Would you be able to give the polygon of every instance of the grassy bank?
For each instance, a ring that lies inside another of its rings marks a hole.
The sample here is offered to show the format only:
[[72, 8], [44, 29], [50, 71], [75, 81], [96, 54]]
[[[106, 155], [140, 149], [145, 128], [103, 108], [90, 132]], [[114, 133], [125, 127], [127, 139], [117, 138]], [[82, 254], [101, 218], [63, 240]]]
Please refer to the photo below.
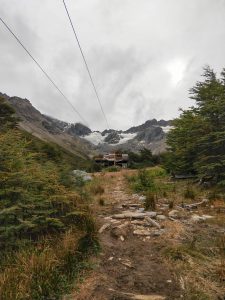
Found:
[[56, 145], [43, 142], [17, 129], [16, 120], [12, 117], [13, 111], [6, 105], [0, 101], [0, 114], [1, 118], [0, 137], [0, 256], [0, 300], [61, 299], [63, 294], [67, 293], [82, 276], [83, 272], [90, 267], [88, 260], [89, 255], [97, 251], [99, 247], [96, 233], [95, 222], [89, 208], [90, 195], [85, 190], [85, 185], [78, 187], [70, 170], [77, 168], [85, 168], [90, 166], [90, 162], [84, 157], [78, 157], [65, 151]]

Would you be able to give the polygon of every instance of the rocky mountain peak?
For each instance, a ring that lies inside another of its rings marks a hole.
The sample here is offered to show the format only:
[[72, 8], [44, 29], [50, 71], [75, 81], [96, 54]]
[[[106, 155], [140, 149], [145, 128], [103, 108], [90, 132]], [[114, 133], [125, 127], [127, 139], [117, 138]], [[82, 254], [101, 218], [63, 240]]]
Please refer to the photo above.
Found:
[[91, 129], [84, 125], [80, 123], [76, 123], [74, 124], [70, 124], [72, 125], [68, 126], [67, 132], [72, 135], [76, 135], [81, 137], [84, 136], [85, 136], [91, 133], [92, 132]]

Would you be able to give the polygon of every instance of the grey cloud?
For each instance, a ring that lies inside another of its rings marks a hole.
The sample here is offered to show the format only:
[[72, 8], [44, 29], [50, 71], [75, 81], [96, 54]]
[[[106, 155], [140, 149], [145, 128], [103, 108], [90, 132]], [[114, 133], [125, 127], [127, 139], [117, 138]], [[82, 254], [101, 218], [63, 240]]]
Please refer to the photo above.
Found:
[[[145, 122], [149, 118], [162, 118], [169, 119], [177, 116], [179, 107], [186, 108], [194, 103], [188, 99], [188, 90], [199, 79], [204, 65], [209, 63], [218, 73], [225, 65], [225, 0], [159, 0], [155, 1], [143, 0], [114, 0], [110, 1], [100, 0], [66, 0], [85, 53], [111, 127], [125, 129], [132, 125]], [[37, 0], [0, 0], [1, 10], [1, 16], [5, 19], [68, 97], [72, 103], [88, 120], [91, 127], [95, 129], [102, 129], [106, 126], [96, 99], [66, 16], [61, 1], [47, 0], [43, 1]], [[1, 92], [28, 98], [42, 112], [70, 122], [75, 122], [79, 120], [71, 108], [37, 68], [0, 23], [0, 88]]]

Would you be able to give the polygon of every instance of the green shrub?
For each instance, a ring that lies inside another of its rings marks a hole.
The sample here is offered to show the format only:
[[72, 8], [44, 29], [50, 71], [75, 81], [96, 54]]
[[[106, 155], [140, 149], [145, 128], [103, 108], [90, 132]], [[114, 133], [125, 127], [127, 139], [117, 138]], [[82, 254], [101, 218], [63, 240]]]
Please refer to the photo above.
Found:
[[121, 170], [121, 167], [117, 166], [111, 166], [103, 169], [105, 170], [103, 171], [110, 172], [117, 172]]
[[156, 208], [156, 195], [151, 192], [148, 192], [145, 194], [146, 198], [144, 202], [144, 206], [145, 210], [155, 210]]
[[184, 193], [184, 198], [189, 199], [190, 199], [194, 200], [196, 196], [195, 191], [188, 185]]

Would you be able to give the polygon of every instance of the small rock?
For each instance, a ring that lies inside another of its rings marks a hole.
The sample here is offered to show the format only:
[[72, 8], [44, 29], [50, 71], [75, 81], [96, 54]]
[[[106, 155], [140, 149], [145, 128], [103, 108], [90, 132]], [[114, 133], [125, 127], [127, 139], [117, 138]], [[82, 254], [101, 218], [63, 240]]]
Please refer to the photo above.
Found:
[[139, 199], [141, 201], [145, 201], [146, 200], [146, 196], [140, 196]]
[[122, 242], [125, 240], [123, 236], [121, 234], [120, 239]]
[[127, 260], [122, 260], [121, 263], [122, 264], [127, 267], [132, 268], [132, 264], [130, 260], [126, 259]]
[[156, 218], [158, 220], [163, 221], [167, 219], [166, 216], [162, 215], [157, 215]]
[[152, 232], [151, 235], [154, 236], [159, 236], [164, 232], [161, 230], [156, 230]]
[[111, 257], [107, 260], [111, 261], [115, 258], [113, 257]]
[[112, 237], [119, 238], [122, 236], [124, 237], [127, 236], [128, 231], [128, 227], [126, 222], [125, 224], [122, 224], [118, 226], [114, 226], [111, 230], [111, 232], [110, 232]]
[[153, 226], [159, 228], [157, 229], [161, 229], [160, 223], [159, 225], [156, 221], [155, 221], [149, 217], [147, 217], [145, 218], [147, 222]]
[[202, 215], [202, 216], [205, 220], [214, 218], [214, 216], [208, 215]]
[[98, 232], [101, 234], [105, 229], [109, 228], [111, 224], [109, 223], [104, 224], [101, 228], [100, 228]]
[[169, 217], [176, 218], [180, 218], [181, 216], [179, 211], [177, 210], [171, 210], [168, 214]]

